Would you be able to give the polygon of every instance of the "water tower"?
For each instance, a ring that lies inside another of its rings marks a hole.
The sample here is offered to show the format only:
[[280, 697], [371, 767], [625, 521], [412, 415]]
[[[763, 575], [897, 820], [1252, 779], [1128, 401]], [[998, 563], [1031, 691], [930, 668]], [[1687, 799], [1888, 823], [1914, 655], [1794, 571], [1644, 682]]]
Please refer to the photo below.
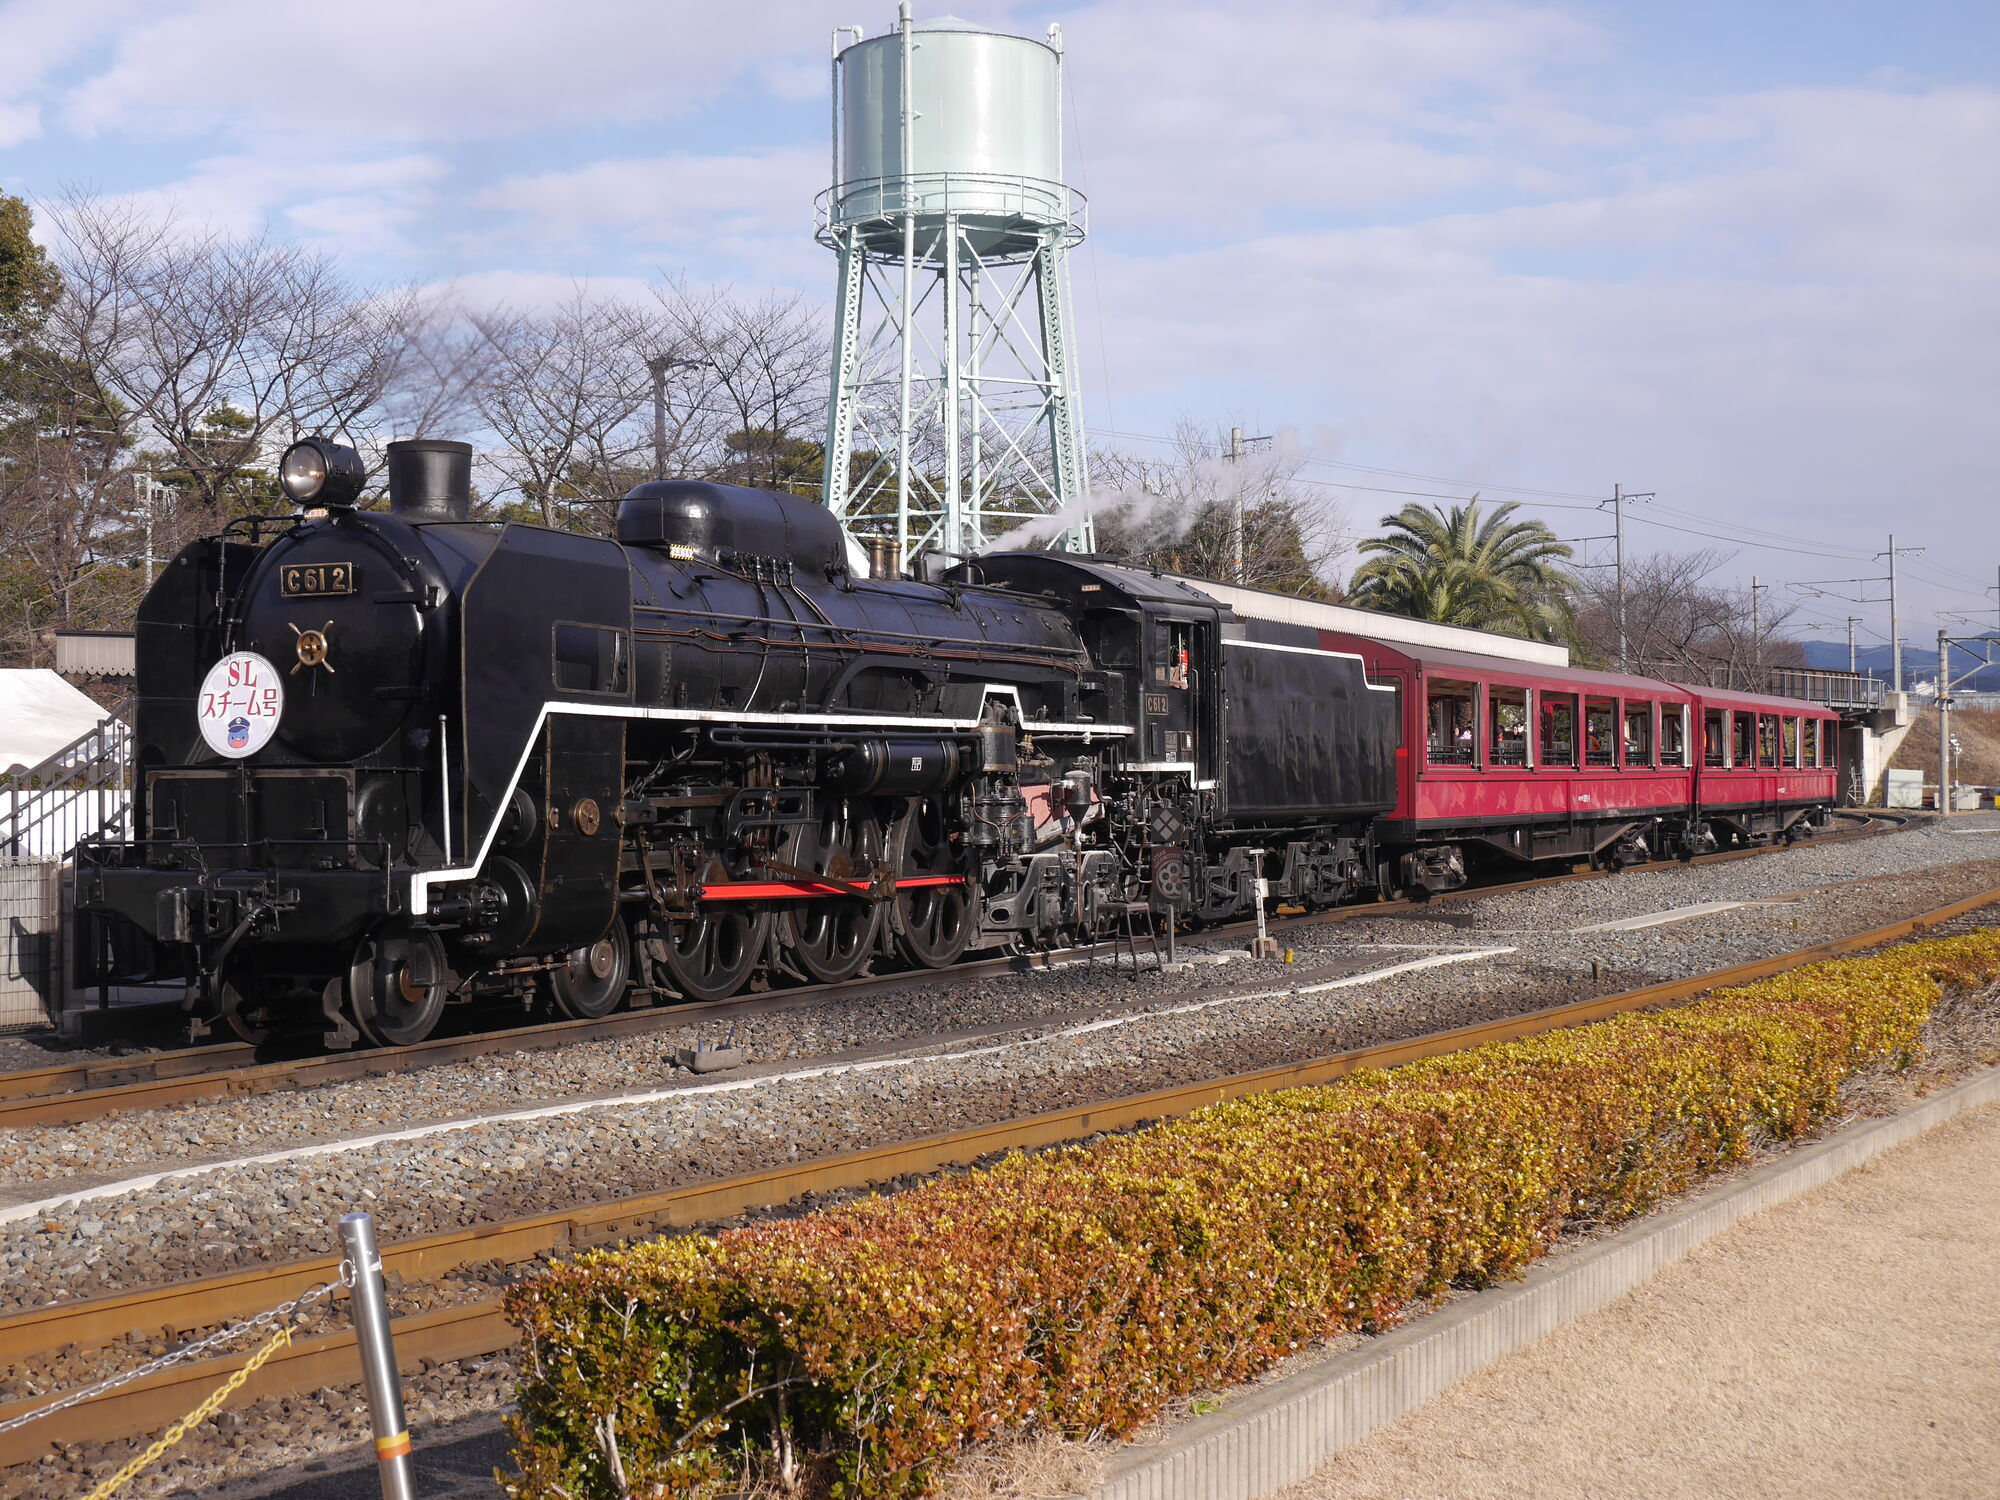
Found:
[[892, 546], [898, 566], [926, 547], [972, 554], [1019, 525], [1050, 547], [1091, 550], [1086, 471], [1070, 341], [1065, 256], [1084, 234], [1082, 198], [1061, 181], [1061, 33], [1051, 25], [1045, 41], [1002, 34], [951, 17], [915, 23], [904, 0], [894, 30], [863, 40], [857, 27], [834, 33], [833, 188], [821, 197], [818, 238], [839, 257], [837, 318], [824, 499], [853, 534], [880, 551]]

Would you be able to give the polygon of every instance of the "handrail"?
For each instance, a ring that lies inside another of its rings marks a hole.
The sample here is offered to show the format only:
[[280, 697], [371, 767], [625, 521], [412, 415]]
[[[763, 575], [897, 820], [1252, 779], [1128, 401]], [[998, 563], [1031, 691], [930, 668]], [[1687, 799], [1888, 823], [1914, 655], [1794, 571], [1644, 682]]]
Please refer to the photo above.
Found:
[[0, 855], [64, 858], [83, 840], [100, 836], [125, 823], [129, 813], [132, 698], [117, 703], [98, 724], [33, 767], [0, 779]]
[[1757, 665], [1728, 662], [1695, 663], [1642, 660], [1637, 666], [1641, 674], [1687, 685], [1802, 699], [1829, 707], [1858, 708], [1880, 708], [1886, 704], [1887, 687], [1881, 680], [1862, 673], [1841, 670]]

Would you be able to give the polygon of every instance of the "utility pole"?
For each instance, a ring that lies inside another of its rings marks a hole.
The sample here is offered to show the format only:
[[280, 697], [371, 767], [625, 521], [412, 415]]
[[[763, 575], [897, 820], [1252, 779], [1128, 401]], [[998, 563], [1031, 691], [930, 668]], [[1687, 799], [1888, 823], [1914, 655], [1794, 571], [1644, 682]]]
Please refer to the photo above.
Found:
[[[1614, 492], [1610, 502], [1614, 512], [1614, 609], [1616, 625], [1618, 666], [1620, 671], [1628, 671], [1628, 654], [1626, 596], [1624, 504], [1630, 501], [1655, 499], [1655, 492], [1624, 492], [1620, 484], [1614, 483]], [[1607, 502], [1599, 502], [1600, 509]]]
[[1861, 623], [1861, 617], [1850, 616], [1846, 617], [1847, 642], [1849, 663], [1848, 670], [1850, 674], [1858, 674], [1858, 663], [1855, 632], [1856, 625]]
[[1239, 425], [1230, 429], [1230, 442], [1227, 457], [1232, 466], [1232, 514], [1230, 544], [1233, 581], [1240, 585], [1246, 581], [1245, 507], [1243, 493], [1244, 485], [1240, 473], [1235, 469], [1251, 445], [1271, 442], [1270, 436], [1245, 438]]
[[1952, 812], [1951, 800], [1950, 664], [1949, 657], [1951, 642], [1946, 629], [1941, 627], [1937, 636], [1938, 650], [1937, 705], [1939, 742], [1937, 810], [1942, 817]]
[[143, 543], [146, 583], [149, 590], [154, 582], [157, 560], [154, 554], [156, 510], [159, 491], [165, 488], [151, 475], [134, 471], [134, 486], [143, 508]]
[[1761, 594], [1767, 586], [1763, 585], [1757, 575], [1753, 575], [1751, 587], [1752, 621], [1751, 645], [1752, 691], [1762, 691]]
[[1889, 633], [1892, 644], [1892, 691], [1899, 694], [1903, 691], [1903, 668], [1901, 639], [1899, 635], [1899, 615], [1897, 551], [1893, 532], [1889, 537], [1888, 558], [1889, 618]]
[[1897, 559], [1901, 552], [1920, 553], [1925, 550], [1921, 547], [1897, 549], [1894, 533], [1890, 534], [1887, 554], [1888, 566], [1888, 601], [1890, 616], [1889, 638], [1892, 645], [1892, 691], [1899, 694], [1904, 690], [1902, 651], [1902, 639], [1899, 634], [1899, 584]]
[[711, 360], [686, 359], [663, 355], [649, 358], [645, 362], [652, 377], [654, 480], [666, 479], [667, 422], [666, 376], [673, 368], [712, 367]]

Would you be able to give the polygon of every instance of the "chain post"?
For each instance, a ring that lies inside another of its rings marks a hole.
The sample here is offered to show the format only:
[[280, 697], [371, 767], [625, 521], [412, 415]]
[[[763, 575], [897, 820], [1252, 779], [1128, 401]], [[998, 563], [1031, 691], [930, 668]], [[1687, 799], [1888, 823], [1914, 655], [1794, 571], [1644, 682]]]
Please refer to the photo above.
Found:
[[343, 1215], [338, 1226], [344, 1252], [355, 1269], [349, 1303], [360, 1353], [382, 1493], [386, 1500], [415, 1500], [410, 1442], [384, 1289], [381, 1260], [376, 1245], [372, 1217], [364, 1211]]

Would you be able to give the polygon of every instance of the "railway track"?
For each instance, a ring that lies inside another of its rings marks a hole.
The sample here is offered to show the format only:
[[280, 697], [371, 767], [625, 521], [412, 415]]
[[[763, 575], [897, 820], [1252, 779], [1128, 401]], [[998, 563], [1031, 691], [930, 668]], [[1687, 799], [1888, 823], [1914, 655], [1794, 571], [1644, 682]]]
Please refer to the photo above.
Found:
[[[697, 1226], [816, 1194], [858, 1189], [976, 1161], [994, 1152], [1036, 1148], [1189, 1113], [1212, 1103], [1277, 1089], [1322, 1084], [1359, 1070], [1384, 1067], [1602, 1019], [1622, 1012], [1677, 1003], [1722, 986], [1749, 982], [1817, 961], [1908, 938], [2000, 901], [1998, 886], [1931, 911], [1856, 935], [1693, 977], [1264, 1069], [540, 1215], [503, 1221], [383, 1246], [384, 1267], [406, 1283], [430, 1283], [464, 1268], [505, 1267], [664, 1230]], [[99, 1349], [139, 1329], [174, 1341], [243, 1318], [335, 1278], [339, 1260], [327, 1256], [32, 1309], [0, 1317], [0, 1364], [18, 1365], [68, 1349]], [[165, 1426], [247, 1362], [248, 1349], [144, 1377], [14, 1432], [0, 1432], [0, 1467], [33, 1461], [55, 1445], [135, 1436]], [[512, 1346], [513, 1334], [495, 1297], [401, 1317], [394, 1325], [399, 1358], [406, 1371], [492, 1354]], [[239, 1403], [353, 1383], [357, 1368], [351, 1331], [301, 1338], [251, 1376], [236, 1398]], [[0, 1405], [0, 1423], [47, 1403], [45, 1396]]]
[[[161, 1109], [196, 1100], [286, 1092], [360, 1078], [406, 1073], [502, 1053], [546, 1050], [704, 1023], [718, 1023], [817, 1005], [846, 995], [879, 994], [941, 982], [941, 978], [975, 979], [1087, 961], [1102, 945], [973, 961], [942, 969], [914, 969], [830, 984], [805, 985], [713, 1002], [652, 1006], [599, 1019], [542, 1022], [454, 1037], [436, 1037], [411, 1045], [272, 1059], [250, 1044], [235, 1042], [0, 1074], [0, 1129], [81, 1123], [119, 1112]], [[1433, 902], [1458, 902], [1561, 883], [1612, 878], [1615, 870], [1585, 870], [1471, 887], [1431, 898]], [[1272, 932], [1414, 909], [1420, 904], [1405, 899], [1277, 918], [1268, 924]], [[1900, 830], [1908, 821], [1870, 814], [1855, 830], [1823, 836], [1817, 842], [1842, 842], [1875, 837]], [[1775, 852], [1772, 845], [1699, 856], [1693, 864], [1728, 862]], [[1208, 929], [1204, 937], [1254, 931], [1253, 920]]]

